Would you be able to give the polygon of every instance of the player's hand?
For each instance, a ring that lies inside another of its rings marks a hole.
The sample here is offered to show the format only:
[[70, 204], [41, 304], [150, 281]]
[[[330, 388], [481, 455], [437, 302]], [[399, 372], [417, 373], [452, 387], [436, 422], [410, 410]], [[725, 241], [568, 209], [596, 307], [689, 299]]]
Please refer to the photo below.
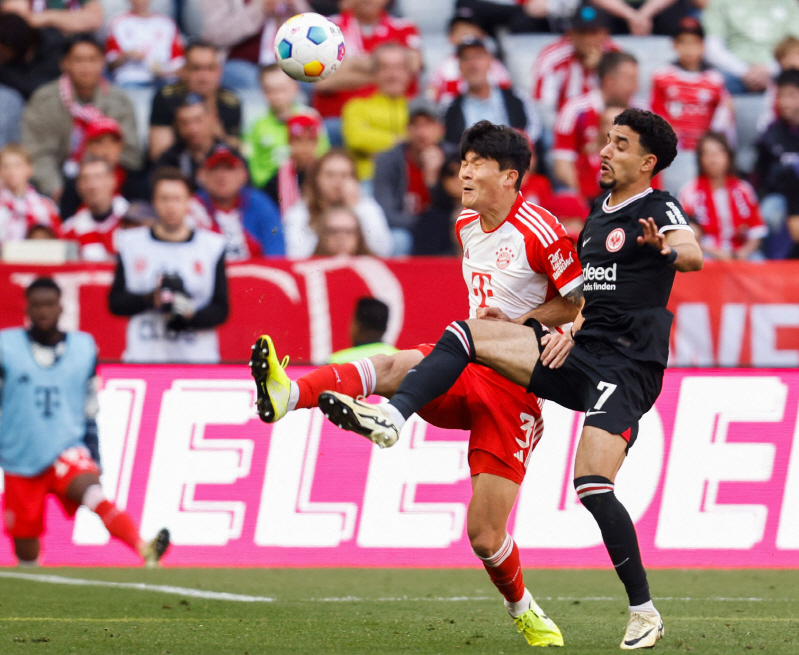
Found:
[[646, 219], [639, 219], [639, 223], [643, 226], [643, 236], [637, 236], [637, 242], [639, 246], [650, 245], [654, 247], [659, 251], [661, 255], [666, 256], [670, 253], [672, 249], [665, 241], [665, 235], [659, 233], [654, 218], [650, 217]]
[[496, 307], [479, 307], [476, 314], [478, 319], [493, 320], [499, 321], [512, 322], [512, 319], [505, 314], [502, 310]]
[[544, 349], [540, 357], [542, 364], [547, 367], [553, 369], [561, 368], [574, 344], [570, 333], [553, 332], [543, 336], [541, 340]]

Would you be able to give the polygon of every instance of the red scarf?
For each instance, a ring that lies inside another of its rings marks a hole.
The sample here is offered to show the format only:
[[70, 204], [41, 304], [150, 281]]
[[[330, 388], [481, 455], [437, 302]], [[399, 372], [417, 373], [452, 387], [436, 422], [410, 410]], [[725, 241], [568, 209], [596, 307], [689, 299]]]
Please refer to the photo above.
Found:
[[707, 223], [701, 226], [707, 235], [714, 238], [717, 246], [724, 247], [724, 242], [729, 241], [734, 249], [740, 247], [746, 242], [746, 235], [756, 209], [747, 195], [741, 182], [737, 177], [729, 175], [725, 182], [731, 219], [731, 230], [725, 230], [717, 213], [713, 196], [713, 190], [710, 179], [701, 175], [697, 179], [697, 199], [704, 203]]
[[[83, 150], [86, 128], [94, 121], [104, 117], [103, 113], [92, 105], [81, 105], [75, 97], [73, 86], [68, 76], [62, 75], [59, 80], [59, 95], [64, 106], [70, 113], [73, 120], [73, 127], [70, 139], [70, 151], [69, 160], [77, 162]], [[99, 85], [101, 93], [108, 93], [108, 83], [103, 78]]]

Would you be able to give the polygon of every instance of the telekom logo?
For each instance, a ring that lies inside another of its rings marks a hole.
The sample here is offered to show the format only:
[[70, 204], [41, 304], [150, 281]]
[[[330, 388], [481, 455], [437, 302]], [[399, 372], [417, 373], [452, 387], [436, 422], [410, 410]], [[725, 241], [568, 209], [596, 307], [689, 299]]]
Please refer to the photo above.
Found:
[[472, 272], [472, 285], [474, 295], [480, 298], [480, 302], [479, 307], [487, 307], [487, 299], [493, 297], [493, 292], [491, 288], [491, 275], [486, 273]]

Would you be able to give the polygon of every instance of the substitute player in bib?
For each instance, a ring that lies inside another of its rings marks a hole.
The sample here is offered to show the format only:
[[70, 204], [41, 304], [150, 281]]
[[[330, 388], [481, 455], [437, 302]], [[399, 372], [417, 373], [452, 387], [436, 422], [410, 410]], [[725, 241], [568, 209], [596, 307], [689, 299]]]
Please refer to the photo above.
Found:
[[505, 321], [470, 321], [452, 323], [433, 350], [402, 383], [388, 404], [368, 407], [336, 394], [325, 394], [319, 403], [333, 401], [336, 413], [348, 409], [349, 427], [378, 443], [394, 443], [405, 420], [431, 400], [446, 392], [470, 362], [483, 363], [539, 396], [585, 414], [585, 423], [576, 454], [574, 486], [581, 501], [596, 520], [616, 571], [629, 596], [630, 616], [621, 649], [651, 648], [663, 634], [663, 623], [651, 600], [633, 523], [614, 493], [614, 479], [638, 433], [638, 421], [651, 408], [659, 394], [667, 361], [672, 315], [666, 308], [676, 271], [687, 272], [702, 268], [702, 252], [676, 198], [651, 188], [651, 178], [669, 165], [677, 154], [677, 137], [667, 121], [648, 111], [629, 108], [617, 116], [602, 152], [601, 183], [606, 192], [595, 201], [578, 245], [583, 263], [585, 305], [570, 334], [546, 335], [538, 324], [533, 331]]
[[[455, 226], [464, 251], [463, 272], [469, 293], [471, 318], [498, 313], [514, 317], [519, 324], [531, 318], [552, 327], [573, 321], [582, 302], [582, 273], [575, 249], [558, 220], [541, 208], [525, 202], [518, 189], [531, 157], [530, 144], [523, 133], [482, 120], [464, 133], [461, 144], [464, 211]], [[564, 645], [558, 627], [543, 613], [524, 586], [518, 549], [505, 527], [531, 454], [543, 432], [539, 399], [486, 367], [474, 364], [467, 366], [453, 388], [421, 409], [421, 417], [442, 428], [470, 430], [469, 456], [473, 493], [468, 512], [467, 530], [473, 550], [504, 597], [506, 607], [529, 644], [536, 646]], [[291, 383], [277, 360], [271, 339], [266, 335], [256, 342], [251, 365], [258, 387], [259, 414], [267, 423], [279, 419], [292, 409], [317, 406], [318, 394], [331, 389], [354, 396], [393, 395], [401, 379], [433, 349], [430, 344], [390, 356], [380, 355], [341, 366], [325, 366]], [[336, 424], [345, 424], [347, 416], [329, 416]]]
[[0, 331], [0, 465], [4, 473], [4, 510], [6, 530], [13, 540], [20, 566], [37, 564], [40, 551], [40, 537], [44, 530], [45, 501], [48, 494], [56, 495], [68, 516], [74, 516], [80, 505], [85, 505], [99, 516], [111, 535], [121, 540], [141, 555], [147, 565], [156, 565], [169, 546], [169, 531], [163, 528], [150, 543], [143, 540], [129, 515], [105, 497], [99, 479], [100, 471], [86, 446], [96, 440], [97, 390], [96, 366], [97, 349], [92, 336], [83, 332], [62, 333], [58, 328], [61, 292], [56, 283], [48, 278], [38, 278], [26, 289], [27, 309], [31, 329], [8, 329]]

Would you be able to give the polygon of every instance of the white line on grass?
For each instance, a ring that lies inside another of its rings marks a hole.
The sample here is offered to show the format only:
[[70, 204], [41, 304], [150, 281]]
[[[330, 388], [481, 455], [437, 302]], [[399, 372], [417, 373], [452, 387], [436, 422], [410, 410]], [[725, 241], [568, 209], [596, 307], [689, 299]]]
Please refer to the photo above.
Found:
[[[116, 582], [86, 579], [52, 575], [0, 571], [0, 578], [8, 578], [63, 585], [107, 587], [157, 592], [205, 599], [238, 602], [276, 602], [277, 598], [219, 592], [165, 585], [156, 585], [144, 583]], [[325, 602], [329, 603], [348, 602], [469, 602], [497, 601], [497, 596], [409, 597], [385, 597], [371, 599], [354, 596], [342, 597], [313, 597], [307, 600], [301, 599], [286, 599], [290, 602]], [[783, 598], [737, 597], [708, 597], [704, 598], [684, 597], [656, 597], [655, 601], [700, 602], [798, 602], [799, 599]], [[614, 602], [627, 600], [621, 597], [597, 596], [582, 597], [572, 596], [544, 597], [538, 596], [539, 601], [576, 602]]]
[[205, 599], [238, 602], [274, 602], [275, 598], [260, 596], [255, 596], [209, 591], [165, 585], [154, 585], [143, 583], [135, 583], [115, 582], [75, 578], [52, 575], [9, 572], [0, 572], [0, 577], [33, 581], [53, 584], [106, 587], [158, 592]]

